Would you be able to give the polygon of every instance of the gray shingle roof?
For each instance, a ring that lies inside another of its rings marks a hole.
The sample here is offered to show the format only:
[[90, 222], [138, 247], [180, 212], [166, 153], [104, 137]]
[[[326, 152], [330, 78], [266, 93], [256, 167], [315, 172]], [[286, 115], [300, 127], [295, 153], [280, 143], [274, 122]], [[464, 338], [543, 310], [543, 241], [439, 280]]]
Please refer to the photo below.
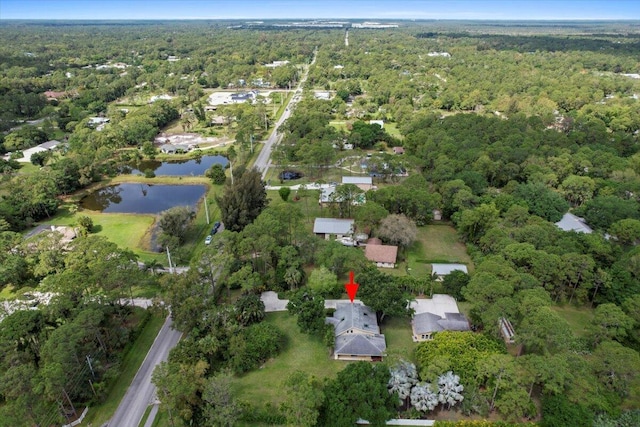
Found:
[[367, 307], [361, 304], [355, 303], [340, 303], [336, 305], [336, 310], [333, 315], [333, 318], [328, 318], [327, 321], [335, 326], [335, 335], [339, 336], [352, 329], [356, 329], [369, 334], [379, 334], [380, 330], [377, 324], [376, 314]]
[[360, 356], [383, 356], [386, 350], [386, 344], [384, 335], [370, 335], [348, 334], [336, 338], [335, 343], [334, 352], [337, 354]]
[[412, 321], [412, 328], [415, 335], [426, 334], [445, 330], [454, 331], [466, 331], [470, 330], [469, 322], [463, 314], [457, 313], [446, 313], [444, 318], [435, 314], [426, 312], [427, 313], [420, 313], [415, 315]]
[[353, 231], [354, 220], [352, 219], [319, 218], [315, 218], [314, 227], [313, 232], [317, 234], [339, 234], [343, 235], [352, 233]]

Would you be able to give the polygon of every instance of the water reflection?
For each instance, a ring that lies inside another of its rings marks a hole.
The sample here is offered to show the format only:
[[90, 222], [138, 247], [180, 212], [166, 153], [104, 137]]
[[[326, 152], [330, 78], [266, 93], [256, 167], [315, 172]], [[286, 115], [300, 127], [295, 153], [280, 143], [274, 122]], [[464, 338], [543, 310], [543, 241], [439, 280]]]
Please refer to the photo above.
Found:
[[195, 159], [175, 160], [162, 162], [155, 160], [146, 160], [140, 161], [134, 164], [130, 164], [124, 167], [121, 172], [127, 174], [143, 174], [145, 170], [152, 170], [156, 176], [199, 176], [204, 175], [205, 171], [210, 168], [213, 164], [220, 164], [225, 167], [228, 163], [228, 158], [221, 156], [203, 156]]
[[194, 208], [199, 200], [204, 196], [206, 189], [205, 185], [166, 185], [162, 184], [154, 185], [138, 183], [123, 183], [104, 187], [83, 198], [80, 203], [82, 208], [107, 213], [129, 213], [156, 214], [175, 206], [186, 206]]

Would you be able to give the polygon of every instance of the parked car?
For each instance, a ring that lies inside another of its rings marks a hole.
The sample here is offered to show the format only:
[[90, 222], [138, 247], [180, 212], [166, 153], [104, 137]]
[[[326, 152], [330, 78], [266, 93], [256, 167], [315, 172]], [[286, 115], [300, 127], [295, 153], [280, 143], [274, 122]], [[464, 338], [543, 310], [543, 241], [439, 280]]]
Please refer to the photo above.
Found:
[[217, 233], [221, 225], [222, 224], [218, 221], [217, 220], [214, 224], [210, 234], [213, 235]]
[[212, 235], [208, 235], [205, 239], [205, 245], [210, 245], [212, 241]]
[[284, 171], [279, 174], [279, 178], [282, 180], [293, 180], [301, 178], [303, 176], [302, 173], [293, 171]]

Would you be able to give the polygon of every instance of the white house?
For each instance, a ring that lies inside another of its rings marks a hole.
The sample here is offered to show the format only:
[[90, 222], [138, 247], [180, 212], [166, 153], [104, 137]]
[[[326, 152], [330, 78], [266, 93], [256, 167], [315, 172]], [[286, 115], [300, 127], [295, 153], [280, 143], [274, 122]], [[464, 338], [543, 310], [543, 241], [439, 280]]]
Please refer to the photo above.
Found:
[[445, 278], [443, 277], [450, 274], [454, 271], [461, 271], [468, 275], [468, 271], [466, 265], [462, 264], [457, 264], [453, 263], [449, 264], [445, 264], [434, 263], [432, 266], [432, 275], [435, 275], [437, 281], [441, 281]]
[[41, 152], [54, 150], [61, 143], [56, 140], [51, 140], [46, 142], [30, 148], [23, 150], [23, 157], [17, 160], [18, 162], [25, 163], [29, 163], [33, 154]]

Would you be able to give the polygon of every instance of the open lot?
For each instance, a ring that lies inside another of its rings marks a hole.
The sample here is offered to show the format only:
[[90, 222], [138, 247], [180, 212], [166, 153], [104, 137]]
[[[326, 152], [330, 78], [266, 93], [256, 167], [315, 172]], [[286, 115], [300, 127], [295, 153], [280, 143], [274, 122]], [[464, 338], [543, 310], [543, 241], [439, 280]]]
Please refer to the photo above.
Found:
[[302, 370], [319, 378], [333, 377], [346, 366], [347, 362], [332, 360], [320, 337], [307, 335], [300, 332], [296, 323], [296, 318], [287, 312], [279, 312], [277, 313], [268, 313], [265, 321], [272, 323], [284, 333], [286, 340], [284, 350], [276, 357], [266, 362], [263, 366], [240, 377], [235, 378], [232, 385], [232, 389], [235, 395], [256, 406], [263, 406], [269, 402], [277, 408], [284, 398], [281, 385], [288, 375], [296, 370]]
[[467, 265], [470, 272], [474, 269], [471, 259], [467, 253], [465, 245], [459, 241], [458, 235], [452, 226], [445, 224], [433, 224], [418, 228], [418, 240], [407, 250], [407, 266], [412, 270], [412, 275], [421, 274], [431, 274], [431, 267], [427, 264], [436, 263], [462, 263]]

